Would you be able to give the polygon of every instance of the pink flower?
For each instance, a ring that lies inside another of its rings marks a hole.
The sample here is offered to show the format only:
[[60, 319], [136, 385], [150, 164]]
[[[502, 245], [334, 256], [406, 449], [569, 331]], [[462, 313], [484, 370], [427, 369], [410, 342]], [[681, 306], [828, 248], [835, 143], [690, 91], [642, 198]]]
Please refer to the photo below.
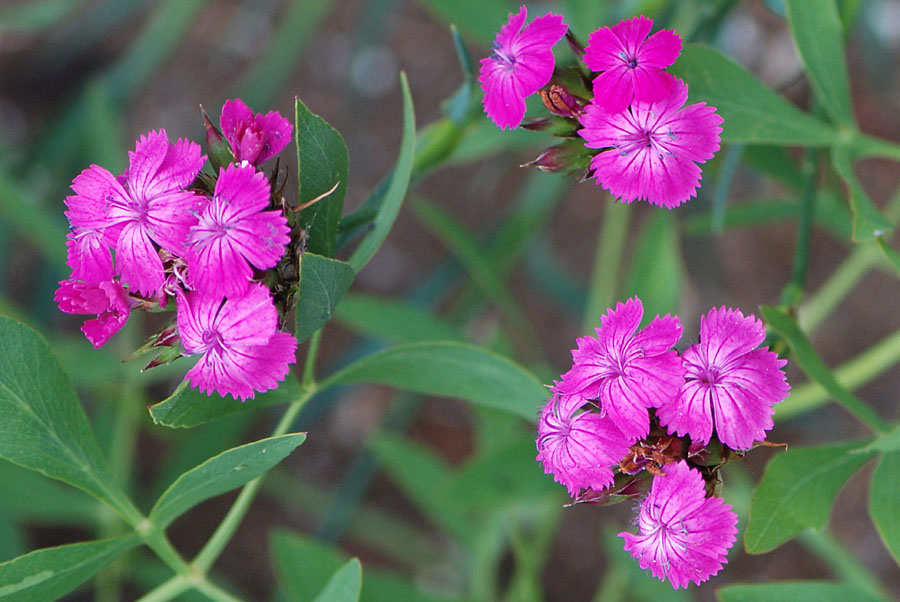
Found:
[[526, 109], [525, 99], [548, 83], [553, 73], [555, 63], [552, 48], [565, 34], [568, 27], [562, 20], [562, 16], [550, 13], [535, 19], [528, 26], [524, 26], [528, 10], [523, 4], [517, 14], [510, 14], [507, 24], [502, 27], [493, 45], [493, 55], [481, 60], [479, 81], [484, 93], [484, 110], [499, 128], [515, 128], [522, 122]]
[[538, 425], [537, 448], [539, 452], [536, 459], [543, 464], [546, 474], [552, 473], [556, 481], [566, 486], [571, 496], [576, 497], [580, 489], [600, 490], [612, 484], [614, 478], [612, 469], [625, 455], [634, 441], [627, 438], [608, 416], [592, 411], [593, 405], [579, 395], [566, 395], [556, 393], [542, 410]]
[[650, 569], [654, 577], [662, 581], [667, 578], [675, 589], [688, 586], [691, 581], [698, 585], [717, 573], [727, 561], [727, 553], [735, 541], [737, 516], [721, 498], [706, 496], [704, 482], [700, 473], [681, 461], [664, 467], [665, 477], [655, 476], [649, 495], [641, 504], [638, 522], [640, 532], [636, 535], [626, 532], [618, 534], [625, 540], [624, 548], [638, 561], [642, 569]]
[[675, 78], [663, 70], [674, 62], [681, 51], [681, 41], [676, 33], [664, 29], [647, 38], [653, 24], [652, 20], [643, 16], [621, 21], [617, 26], [599, 28], [589, 36], [584, 58], [585, 65], [593, 71], [602, 73], [594, 79], [593, 86], [594, 103], [610, 113], [617, 113], [626, 109], [633, 101], [652, 102], [661, 100], [669, 95], [675, 83]]
[[688, 89], [679, 79], [671, 95], [656, 102], [634, 101], [628, 110], [617, 113], [607, 112], [596, 103], [596, 98], [587, 107], [580, 123], [585, 127], [578, 132], [586, 141], [585, 146], [604, 150], [593, 157], [591, 167], [598, 183], [612, 194], [627, 203], [642, 200], [671, 209], [694, 197], [701, 178], [701, 168], [696, 164], [711, 159], [719, 147], [722, 118], [715, 113], [715, 108], [699, 103], [682, 108], [687, 99]]
[[267, 178], [248, 164], [232, 164], [220, 170], [212, 199], [203, 210], [196, 225], [191, 228], [188, 239], [188, 283], [193, 288], [202, 290], [206, 296], [215, 298], [239, 296], [247, 290], [253, 276], [250, 264], [261, 270], [274, 267], [282, 256], [286, 245], [290, 240], [287, 220], [280, 211], [264, 211], [269, 206], [270, 190]]
[[61, 311], [71, 314], [96, 314], [97, 318], [85, 322], [81, 330], [96, 349], [100, 347], [125, 324], [129, 316], [132, 303], [123, 287], [117, 282], [110, 280], [98, 283], [87, 283], [68, 280], [60, 282], [54, 297]]
[[752, 315], [745, 317], [738, 309], [712, 308], [707, 315], [701, 318], [700, 341], [683, 352], [683, 363], [686, 380], [677, 396], [662, 405], [657, 412], [660, 422], [679, 435], [689, 434], [692, 440], [706, 444], [711, 440], [714, 422], [718, 439], [730, 448], [739, 450], [751, 448], [754, 441], [762, 441], [773, 424], [774, 405], [786, 397], [790, 388], [781, 368], [787, 363], [766, 347], [758, 348], [765, 338], [765, 327]]
[[271, 111], [266, 114], [255, 114], [241, 99], [227, 100], [223, 105], [220, 120], [220, 125], [237, 161], [246, 161], [255, 166], [263, 163], [283, 150], [290, 141], [293, 128], [290, 122], [276, 111]]
[[72, 269], [71, 280], [76, 281], [82, 281], [92, 284], [98, 284], [105, 281], [112, 280], [114, 275], [112, 255], [106, 238], [101, 230], [83, 229], [76, 229], [67, 235], [67, 265]]
[[602, 410], [628, 438], [639, 439], [649, 434], [649, 419], [648, 408], [658, 407], [677, 393], [683, 381], [681, 362], [676, 352], [672, 348], [680, 337], [682, 329], [677, 316], [656, 317], [642, 331], [636, 332], [643, 316], [643, 307], [639, 298], [634, 297], [604, 315], [596, 338], [588, 336], [577, 338], [577, 349], [572, 351], [574, 366], [562, 376], [559, 391], [569, 394], [578, 393], [588, 399], [598, 399]]
[[120, 179], [101, 167], [93, 165], [74, 179], [72, 186], [75, 195], [67, 197], [67, 215], [74, 228], [101, 232], [105, 240], [115, 241], [116, 263], [124, 283], [129, 285], [131, 291], [146, 295], [154, 294], [163, 283], [163, 266], [154, 243], [175, 254], [180, 253], [189, 229], [196, 221], [195, 214], [202, 202], [202, 198], [184, 189], [194, 180], [205, 160], [198, 145], [182, 139], [171, 145], [164, 130], [150, 132], [139, 139], [134, 152], [129, 152], [129, 168]]
[[222, 396], [229, 394], [242, 400], [255, 397], [254, 391], [260, 392], [277, 387], [277, 382], [283, 380], [289, 371], [288, 365], [295, 362], [296, 340], [291, 334], [277, 331], [278, 315], [268, 290], [262, 284], [253, 284], [244, 296], [229, 299], [223, 302], [223, 298], [208, 296], [202, 291], [187, 293], [178, 292], [177, 327], [187, 355], [203, 354], [196, 365], [187, 372], [185, 379], [190, 380], [191, 386], [209, 394], [214, 390]]

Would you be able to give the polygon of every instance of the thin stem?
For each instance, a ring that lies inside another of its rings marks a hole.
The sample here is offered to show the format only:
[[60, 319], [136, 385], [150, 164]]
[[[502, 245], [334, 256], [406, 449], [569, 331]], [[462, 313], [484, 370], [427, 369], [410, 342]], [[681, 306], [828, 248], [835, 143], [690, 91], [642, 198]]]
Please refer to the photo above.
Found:
[[241, 599], [233, 595], [209, 581], [204, 579], [200, 579], [192, 583], [195, 589], [202, 593], [215, 602], [242, 602]]
[[150, 527], [150, 522], [144, 519], [143, 523], [134, 527], [142, 536], [144, 543], [153, 550], [156, 555], [167, 565], [174, 571], [180, 575], [187, 576], [191, 573], [191, 568], [174, 547], [163, 532], [157, 529]]
[[[259, 491], [264, 475], [249, 482], [244, 486], [223, 520], [191, 564], [194, 572], [203, 575], [210, 569], [229, 542]], [[302, 384], [303, 390], [299, 398], [290, 404], [271, 436], [276, 437], [285, 434], [290, 428], [299, 413], [308, 401], [319, 390], [314, 380], [314, 367], [321, 337], [321, 329], [313, 334], [310, 340], [303, 371]]]
[[885, 158], [900, 161], [900, 145], [861, 133], [857, 133], [853, 140], [852, 147], [860, 158]]
[[167, 581], [146, 594], [137, 600], [137, 602], [165, 602], [174, 598], [193, 586], [184, 575], [176, 575]]
[[[848, 389], [853, 390], [866, 384], [900, 361], [900, 329], [852, 359], [833, 370], [834, 375], [838, 382]], [[783, 420], [809, 411], [825, 404], [832, 398], [819, 383], [809, 382], [793, 389], [788, 399], [776, 406], [776, 420]]]
[[803, 185], [800, 202], [802, 214], [799, 221], [790, 282], [782, 293], [782, 302], [792, 306], [798, 304], [803, 295], [806, 283], [808, 269], [811, 234], [815, 213], [815, 206], [816, 200], [815, 187], [816, 173], [815, 164], [818, 151], [814, 149], [807, 149], [802, 160], [801, 169], [803, 180]]
[[820, 532], [808, 529], [800, 533], [799, 540], [808, 550], [823, 560], [841, 580], [870, 593], [873, 597], [886, 602], [894, 599], [886, 590], [884, 586], [874, 574], [849, 551], [847, 547], [826, 530]]
[[587, 332], [598, 325], [600, 317], [615, 299], [619, 281], [620, 271], [631, 211], [630, 205], [617, 202], [611, 197], [605, 211], [602, 228], [595, 257], [583, 322], [583, 330]]

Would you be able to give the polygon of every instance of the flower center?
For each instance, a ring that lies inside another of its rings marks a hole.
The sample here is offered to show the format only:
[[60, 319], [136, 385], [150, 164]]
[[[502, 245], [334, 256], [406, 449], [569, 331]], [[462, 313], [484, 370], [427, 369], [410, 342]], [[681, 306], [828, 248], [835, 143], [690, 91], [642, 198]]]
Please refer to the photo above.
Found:
[[211, 349], [223, 347], [221, 337], [218, 331], [210, 330], [205, 330], [202, 335], [202, 344], [205, 351]]
[[493, 51], [492, 58], [494, 61], [505, 65], [507, 71], [513, 70], [516, 65], [516, 56], [501, 46], [495, 41], [492, 47]]

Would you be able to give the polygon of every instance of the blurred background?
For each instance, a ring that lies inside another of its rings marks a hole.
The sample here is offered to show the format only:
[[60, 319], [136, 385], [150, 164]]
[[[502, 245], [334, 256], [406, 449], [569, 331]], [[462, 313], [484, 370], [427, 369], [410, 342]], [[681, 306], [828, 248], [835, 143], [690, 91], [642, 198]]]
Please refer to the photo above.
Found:
[[[240, 97], [256, 111], [292, 115], [295, 96], [344, 135], [351, 167], [344, 212], [355, 209], [394, 165], [401, 131], [400, 70], [408, 74], [419, 129], [446, 119], [443, 104], [464, 82], [449, 24], [454, 23], [475, 60], [487, 55], [491, 41], [515, 3], [492, 0], [257, 0], [0, 0], [0, 312], [24, 321], [48, 338], [76, 386], [117, 471], [145, 510], [177, 474], [224, 449], [268, 434], [278, 416], [272, 408], [185, 431], [153, 425], [144, 407], [168, 396], [189, 366], [188, 360], [139, 375], [140, 362], [121, 362], [158, 323], [139, 315], [103, 349], [94, 351], [78, 330], [81, 320], [60, 313], [51, 299], [58, 281], [66, 278], [64, 200], [73, 177], [93, 162], [119, 174], [138, 136], [154, 128], [202, 142], [201, 104], [215, 121], [225, 99]], [[738, 541], [724, 570], [703, 587], [677, 593], [641, 572], [615, 537], [635, 517], [631, 504], [562, 508], [566, 494], [534, 461], [533, 425], [447, 399], [423, 399], [373, 385], [315, 398], [295, 428], [310, 431], [307, 442], [268, 477], [264, 490], [216, 567], [216, 575], [251, 601], [286, 596], [275, 579], [294, 570], [271, 560], [281, 546], [320, 545], [361, 557], [364, 569], [407, 581], [404, 600], [713, 600], [715, 587], [734, 582], [831, 577], [839, 566], [863, 567], [900, 592], [900, 574], [865, 515], [867, 469], [840, 494], [828, 532], [804, 536], [765, 556], [747, 556]], [[434, 168], [421, 171], [387, 242], [357, 278], [335, 321], [325, 328], [319, 369], [323, 373], [389, 342], [412, 340], [377, 304], [389, 298], [420, 309], [430, 331], [491, 347], [530, 367], [547, 383], [568, 367], [574, 342], [599, 315], [584, 317], [586, 292], [610, 199], [593, 183], [519, 167], [549, 145], [546, 135], [527, 131], [501, 132], [479, 115], [462, 130], [459, 146]], [[649, 288], [665, 311], [677, 311], [685, 326], [684, 345], [694, 342], [700, 315], [723, 303], [754, 314], [761, 304], [776, 304], [790, 279], [795, 230], [793, 218], [718, 222], [716, 210], [790, 202], [797, 193], [793, 153], [725, 147], [705, 169], [699, 197], [674, 214], [636, 204], [622, 252], [623, 273], [614, 300]], [[558, 10], [583, 42], [594, 28], [642, 13], [688, 40], [714, 44], [806, 110], [809, 92], [778, 1], [570, 1], [528, 3], [530, 16]], [[34, 549], [116, 533], [117, 521], [80, 493], [3, 462], [0, 472], [0, 561]], [[848, 31], [848, 56], [856, 116], [863, 131], [900, 142], [900, 2], [893, 0], [839, 1]], [[900, 282], [874, 259], [858, 270], [859, 284], [809, 335], [830, 367], [842, 364], [900, 327]], [[807, 291], [814, 295], [850, 254], [849, 218], [836, 183], [813, 236]], [[134, 599], [168, 577], [163, 565], [139, 550], [70, 599], [111, 599]], [[866, 432], [838, 408], [826, 407], [776, 425], [769, 440], [804, 445], [860, 436]], [[199, 550], [235, 498], [233, 493], [205, 503], [176, 522], [169, 535], [187, 557]], [[747, 494], [774, 450], [759, 449], [726, 469], [724, 494], [746, 520]], [[876, 205], [886, 207], [900, 182], [896, 163], [862, 162], [857, 172]], [[891, 370], [858, 392], [886, 417], [895, 418], [900, 372]], [[282, 152], [281, 165], [295, 171], [294, 149]], [[794, 387], [805, 379], [790, 367]]]

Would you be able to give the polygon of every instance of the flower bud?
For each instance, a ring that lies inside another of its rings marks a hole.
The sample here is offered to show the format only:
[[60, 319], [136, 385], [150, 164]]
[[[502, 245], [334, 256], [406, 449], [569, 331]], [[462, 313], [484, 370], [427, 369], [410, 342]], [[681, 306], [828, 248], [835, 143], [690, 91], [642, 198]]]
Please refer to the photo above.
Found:
[[544, 104], [551, 113], [564, 117], [571, 118], [576, 118], [584, 112], [584, 101], [572, 94], [565, 87], [554, 84], [538, 91]]
[[228, 142], [221, 133], [211, 121], [201, 105], [201, 111], [203, 118], [206, 135], [207, 153], [210, 161], [216, 173], [218, 173], [219, 168], [223, 167], [236, 161], [235, 157]]

